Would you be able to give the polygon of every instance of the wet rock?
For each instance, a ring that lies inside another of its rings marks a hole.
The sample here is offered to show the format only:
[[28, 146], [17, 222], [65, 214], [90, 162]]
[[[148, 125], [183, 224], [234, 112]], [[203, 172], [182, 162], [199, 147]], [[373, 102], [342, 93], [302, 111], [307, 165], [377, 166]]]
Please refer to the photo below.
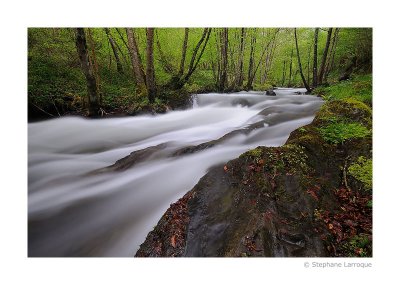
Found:
[[274, 89], [268, 89], [265, 94], [265, 95], [272, 96], [276, 96], [276, 93], [272, 90]]
[[[238, 158], [211, 169], [188, 194], [191, 198], [186, 200], [187, 205], [185, 209], [187, 216], [184, 220], [183, 246], [172, 254], [165, 250], [159, 256], [187, 256], [208, 257], [230, 256], [234, 257], [247, 256], [288, 257], [341, 256], [345, 250], [349, 251], [349, 240], [355, 236], [371, 235], [368, 226], [371, 222], [369, 216], [363, 219], [364, 233], [359, 228], [359, 224], [354, 217], [362, 217], [366, 210], [360, 206], [353, 207], [351, 198], [353, 194], [362, 205], [367, 204], [369, 198], [362, 193], [353, 193], [339, 189], [343, 189], [343, 166], [354, 161], [360, 156], [371, 157], [372, 141], [370, 136], [348, 140], [338, 145], [325, 142], [318, 129], [330, 123], [329, 117], [353, 119], [369, 127], [372, 113], [366, 106], [352, 101], [326, 103], [311, 124], [292, 132], [286, 144], [281, 147], [259, 147], [243, 154]], [[172, 243], [169, 238], [157, 237], [156, 232], [170, 232], [174, 227], [163, 226], [165, 222], [164, 215], [159, 224], [140, 247], [140, 256], [151, 256], [151, 245]], [[344, 200], [349, 204], [345, 210], [341, 207]], [[342, 225], [337, 221], [341, 217], [345, 217]], [[356, 247], [356, 253], [360, 255], [364, 252]]]

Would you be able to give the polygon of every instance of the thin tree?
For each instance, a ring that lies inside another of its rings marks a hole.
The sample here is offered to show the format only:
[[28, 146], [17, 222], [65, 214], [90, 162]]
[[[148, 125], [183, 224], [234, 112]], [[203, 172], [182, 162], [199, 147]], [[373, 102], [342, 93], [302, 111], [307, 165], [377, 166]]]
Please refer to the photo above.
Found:
[[325, 46], [322, 58], [319, 72], [318, 77], [318, 84], [321, 84], [324, 77], [324, 74], [326, 70], [326, 61], [330, 45], [330, 44], [332, 33], [333, 28], [329, 28]]
[[174, 74], [174, 68], [172, 64], [170, 62], [165, 54], [162, 49], [161, 44], [159, 40], [158, 32], [159, 31], [155, 30], [156, 38], [156, 46], [160, 57], [159, 61], [161, 62], [162, 69], [163, 68], [167, 73]]
[[196, 69], [201, 59], [208, 42], [212, 29], [210, 28], [204, 28], [202, 35], [200, 39], [196, 45], [193, 51], [186, 74], [183, 75], [179, 77], [178, 75], [172, 77], [171, 81], [169, 82], [168, 86], [176, 90], [181, 88], [184, 86]]
[[303, 83], [308, 92], [311, 92], [311, 90], [304, 76], [302, 68], [300, 56], [298, 44], [297, 33], [296, 27], [294, 30], [295, 40], [296, 49], [298, 62], [299, 70]]
[[318, 75], [317, 71], [318, 51], [318, 36], [319, 28], [315, 28], [314, 37], [314, 49], [313, 68], [313, 81], [312, 85], [314, 89], [318, 84]]
[[288, 87], [290, 87], [292, 82], [292, 75], [293, 59], [293, 46], [292, 46], [290, 58], [289, 71]]
[[182, 47], [181, 58], [179, 70], [178, 75], [179, 78], [182, 77], [183, 73], [184, 73], [184, 69], [186, 57], [188, 41], [189, 33], [189, 28], [185, 28], [184, 40], [183, 41]]
[[244, 56], [244, 51], [245, 33], [245, 28], [241, 28], [240, 40], [239, 53], [239, 61], [238, 65], [237, 74], [236, 78], [237, 78], [236, 82], [236, 86], [240, 88], [243, 84], [243, 74]]
[[116, 62], [117, 66], [117, 70], [119, 73], [123, 73], [123, 69], [120, 58], [119, 59], [118, 49], [116, 44], [110, 32], [109, 28], [104, 28], [105, 34], [106, 32], [107, 37], [112, 49]]
[[153, 49], [154, 41], [154, 28], [146, 28], [146, 37], [147, 41], [146, 50], [146, 79], [147, 93], [150, 104], [155, 102], [156, 90], [155, 76], [154, 63], [154, 47]]
[[253, 31], [250, 44], [250, 52], [249, 61], [248, 76], [248, 80], [246, 86], [246, 90], [250, 90], [252, 87], [252, 82], [254, 63], [255, 46], [256, 42], [256, 28], [254, 28]]
[[128, 42], [129, 53], [131, 58], [132, 67], [134, 72], [134, 78], [137, 85], [141, 88], [140, 86], [144, 87], [146, 84], [146, 77], [144, 72], [144, 68], [141, 59], [137, 42], [136, 43], [135, 33], [133, 29], [131, 28], [127, 28], [126, 31]]
[[83, 73], [84, 73], [86, 80], [88, 95], [88, 110], [89, 116], [95, 116], [99, 114], [100, 108], [98, 98], [96, 78], [93, 72], [92, 66], [91, 66], [88, 54], [86, 39], [84, 28], [76, 28], [76, 39], [75, 43], [77, 48], [78, 53], [81, 67]]
[[218, 86], [218, 90], [220, 91], [224, 91], [227, 83], [227, 75], [228, 55], [228, 28], [223, 28], [223, 29], [220, 34], [221, 48], [221, 65], [219, 79]]
[[99, 96], [99, 104], [102, 105], [103, 103], [102, 93], [100, 91], [100, 79], [99, 75], [97, 59], [95, 51], [95, 45], [93, 37], [90, 28], [87, 29], [90, 46], [91, 52], [91, 56], [89, 56], [89, 61], [90, 59], [91, 66], [93, 66], [93, 72], [96, 79], [96, 83], [97, 93]]
[[313, 43], [311, 42], [308, 49], [307, 65], [307, 82], [309, 86], [310, 84], [310, 64], [311, 52]]
[[328, 60], [328, 63], [326, 69], [326, 73], [325, 71], [323, 81], [326, 82], [327, 80], [327, 78], [331, 70], [333, 69], [334, 65], [334, 61], [336, 50], [336, 48], [339, 36], [339, 32], [340, 28], [336, 28], [334, 34], [332, 41], [332, 45]]
[[286, 60], [284, 60], [283, 63], [282, 79], [282, 81], [281, 85], [284, 86], [286, 74]]

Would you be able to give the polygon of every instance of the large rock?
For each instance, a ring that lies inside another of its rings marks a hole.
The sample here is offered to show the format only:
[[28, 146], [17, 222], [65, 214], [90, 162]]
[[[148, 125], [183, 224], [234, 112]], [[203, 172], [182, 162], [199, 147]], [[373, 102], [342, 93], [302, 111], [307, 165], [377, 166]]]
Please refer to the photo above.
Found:
[[[363, 193], [346, 189], [344, 185], [352, 185], [351, 179], [344, 176], [343, 168], [355, 161], [360, 156], [371, 157], [372, 140], [370, 136], [348, 140], [337, 145], [326, 142], [321, 135], [320, 129], [330, 123], [330, 118], [339, 118], [355, 121], [367, 127], [371, 127], [371, 113], [367, 106], [355, 101], [350, 100], [332, 102], [325, 104], [312, 123], [293, 132], [283, 147], [259, 147], [243, 154], [238, 158], [213, 168], [202, 178], [196, 186], [177, 202], [172, 204], [137, 252], [136, 256], [251, 256], [284, 257], [336, 256], [351, 255], [353, 251], [353, 243], [348, 242], [354, 237], [372, 239], [372, 233], [365, 230], [366, 226], [361, 227], [352, 217], [363, 217], [362, 225], [367, 225], [372, 218], [372, 211], [365, 207], [368, 199]], [[358, 254], [366, 254], [360, 248], [356, 248]], [[357, 204], [352, 197], [357, 197]]]

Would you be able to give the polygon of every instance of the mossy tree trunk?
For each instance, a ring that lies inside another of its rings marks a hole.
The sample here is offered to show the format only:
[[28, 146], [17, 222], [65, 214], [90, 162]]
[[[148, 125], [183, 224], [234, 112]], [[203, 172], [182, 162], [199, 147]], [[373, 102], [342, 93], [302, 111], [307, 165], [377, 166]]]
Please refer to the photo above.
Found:
[[321, 85], [326, 71], [326, 61], [330, 45], [332, 33], [333, 28], [329, 28], [326, 42], [320, 67], [318, 78], [318, 84]]
[[150, 103], [154, 103], [155, 102], [156, 90], [155, 75], [154, 66], [154, 54], [153, 50], [154, 40], [154, 28], [146, 28], [146, 36], [147, 40], [146, 51], [146, 82], [148, 98]]
[[144, 72], [144, 68], [141, 60], [138, 46], [136, 41], [135, 34], [134, 30], [131, 28], [127, 28], [126, 31], [127, 36], [128, 40], [128, 46], [131, 59], [132, 66], [134, 74], [134, 78], [137, 85], [138, 86], [145, 86], [146, 82], [146, 77]]
[[98, 97], [96, 78], [94, 74], [92, 66], [91, 66], [88, 54], [86, 39], [84, 28], [76, 28], [76, 45], [79, 57], [81, 68], [85, 76], [87, 85], [88, 97], [88, 108], [89, 116], [97, 116], [100, 109]]
[[248, 90], [252, 89], [252, 77], [254, 66], [254, 59], [256, 40], [256, 28], [254, 28], [251, 39], [250, 46], [249, 66], [248, 69], [248, 78], [246, 86], [246, 90]]
[[318, 83], [318, 72], [317, 68], [318, 56], [318, 36], [319, 28], [315, 28], [314, 37], [314, 49], [313, 68], [313, 82], [312, 84], [313, 88], [317, 87]]
[[239, 53], [239, 60], [237, 74], [236, 79], [237, 77], [236, 83], [236, 87], [240, 87], [239, 88], [243, 85], [243, 74], [244, 56], [244, 48], [245, 32], [245, 28], [241, 28], [240, 40]]

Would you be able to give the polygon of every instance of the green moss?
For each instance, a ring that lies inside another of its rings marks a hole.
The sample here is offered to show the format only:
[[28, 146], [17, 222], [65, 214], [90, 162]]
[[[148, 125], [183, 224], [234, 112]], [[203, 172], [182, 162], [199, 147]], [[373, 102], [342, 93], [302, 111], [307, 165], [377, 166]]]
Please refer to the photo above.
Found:
[[250, 156], [256, 158], [260, 157], [262, 154], [262, 149], [258, 147], [256, 148], [251, 150], [245, 153], [244, 155]]
[[353, 80], [341, 82], [327, 87], [319, 87], [313, 90], [313, 94], [317, 94], [322, 96], [326, 101], [337, 100], [341, 100], [347, 98], [351, 98], [356, 100], [361, 101], [369, 105], [373, 104], [372, 103], [372, 74], [354, 77]]
[[325, 127], [319, 128], [321, 134], [325, 141], [331, 144], [337, 144], [342, 143], [347, 140], [355, 138], [362, 138], [367, 136], [371, 134], [371, 131], [362, 125], [358, 123], [332, 122]]
[[372, 159], [367, 159], [362, 156], [360, 158], [359, 156], [357, 163], [355, 163], [349, 166], [348, 170], [350, 175], [352, 176], [359, 181], [363, 183], [365, 190], [372, 190]]

